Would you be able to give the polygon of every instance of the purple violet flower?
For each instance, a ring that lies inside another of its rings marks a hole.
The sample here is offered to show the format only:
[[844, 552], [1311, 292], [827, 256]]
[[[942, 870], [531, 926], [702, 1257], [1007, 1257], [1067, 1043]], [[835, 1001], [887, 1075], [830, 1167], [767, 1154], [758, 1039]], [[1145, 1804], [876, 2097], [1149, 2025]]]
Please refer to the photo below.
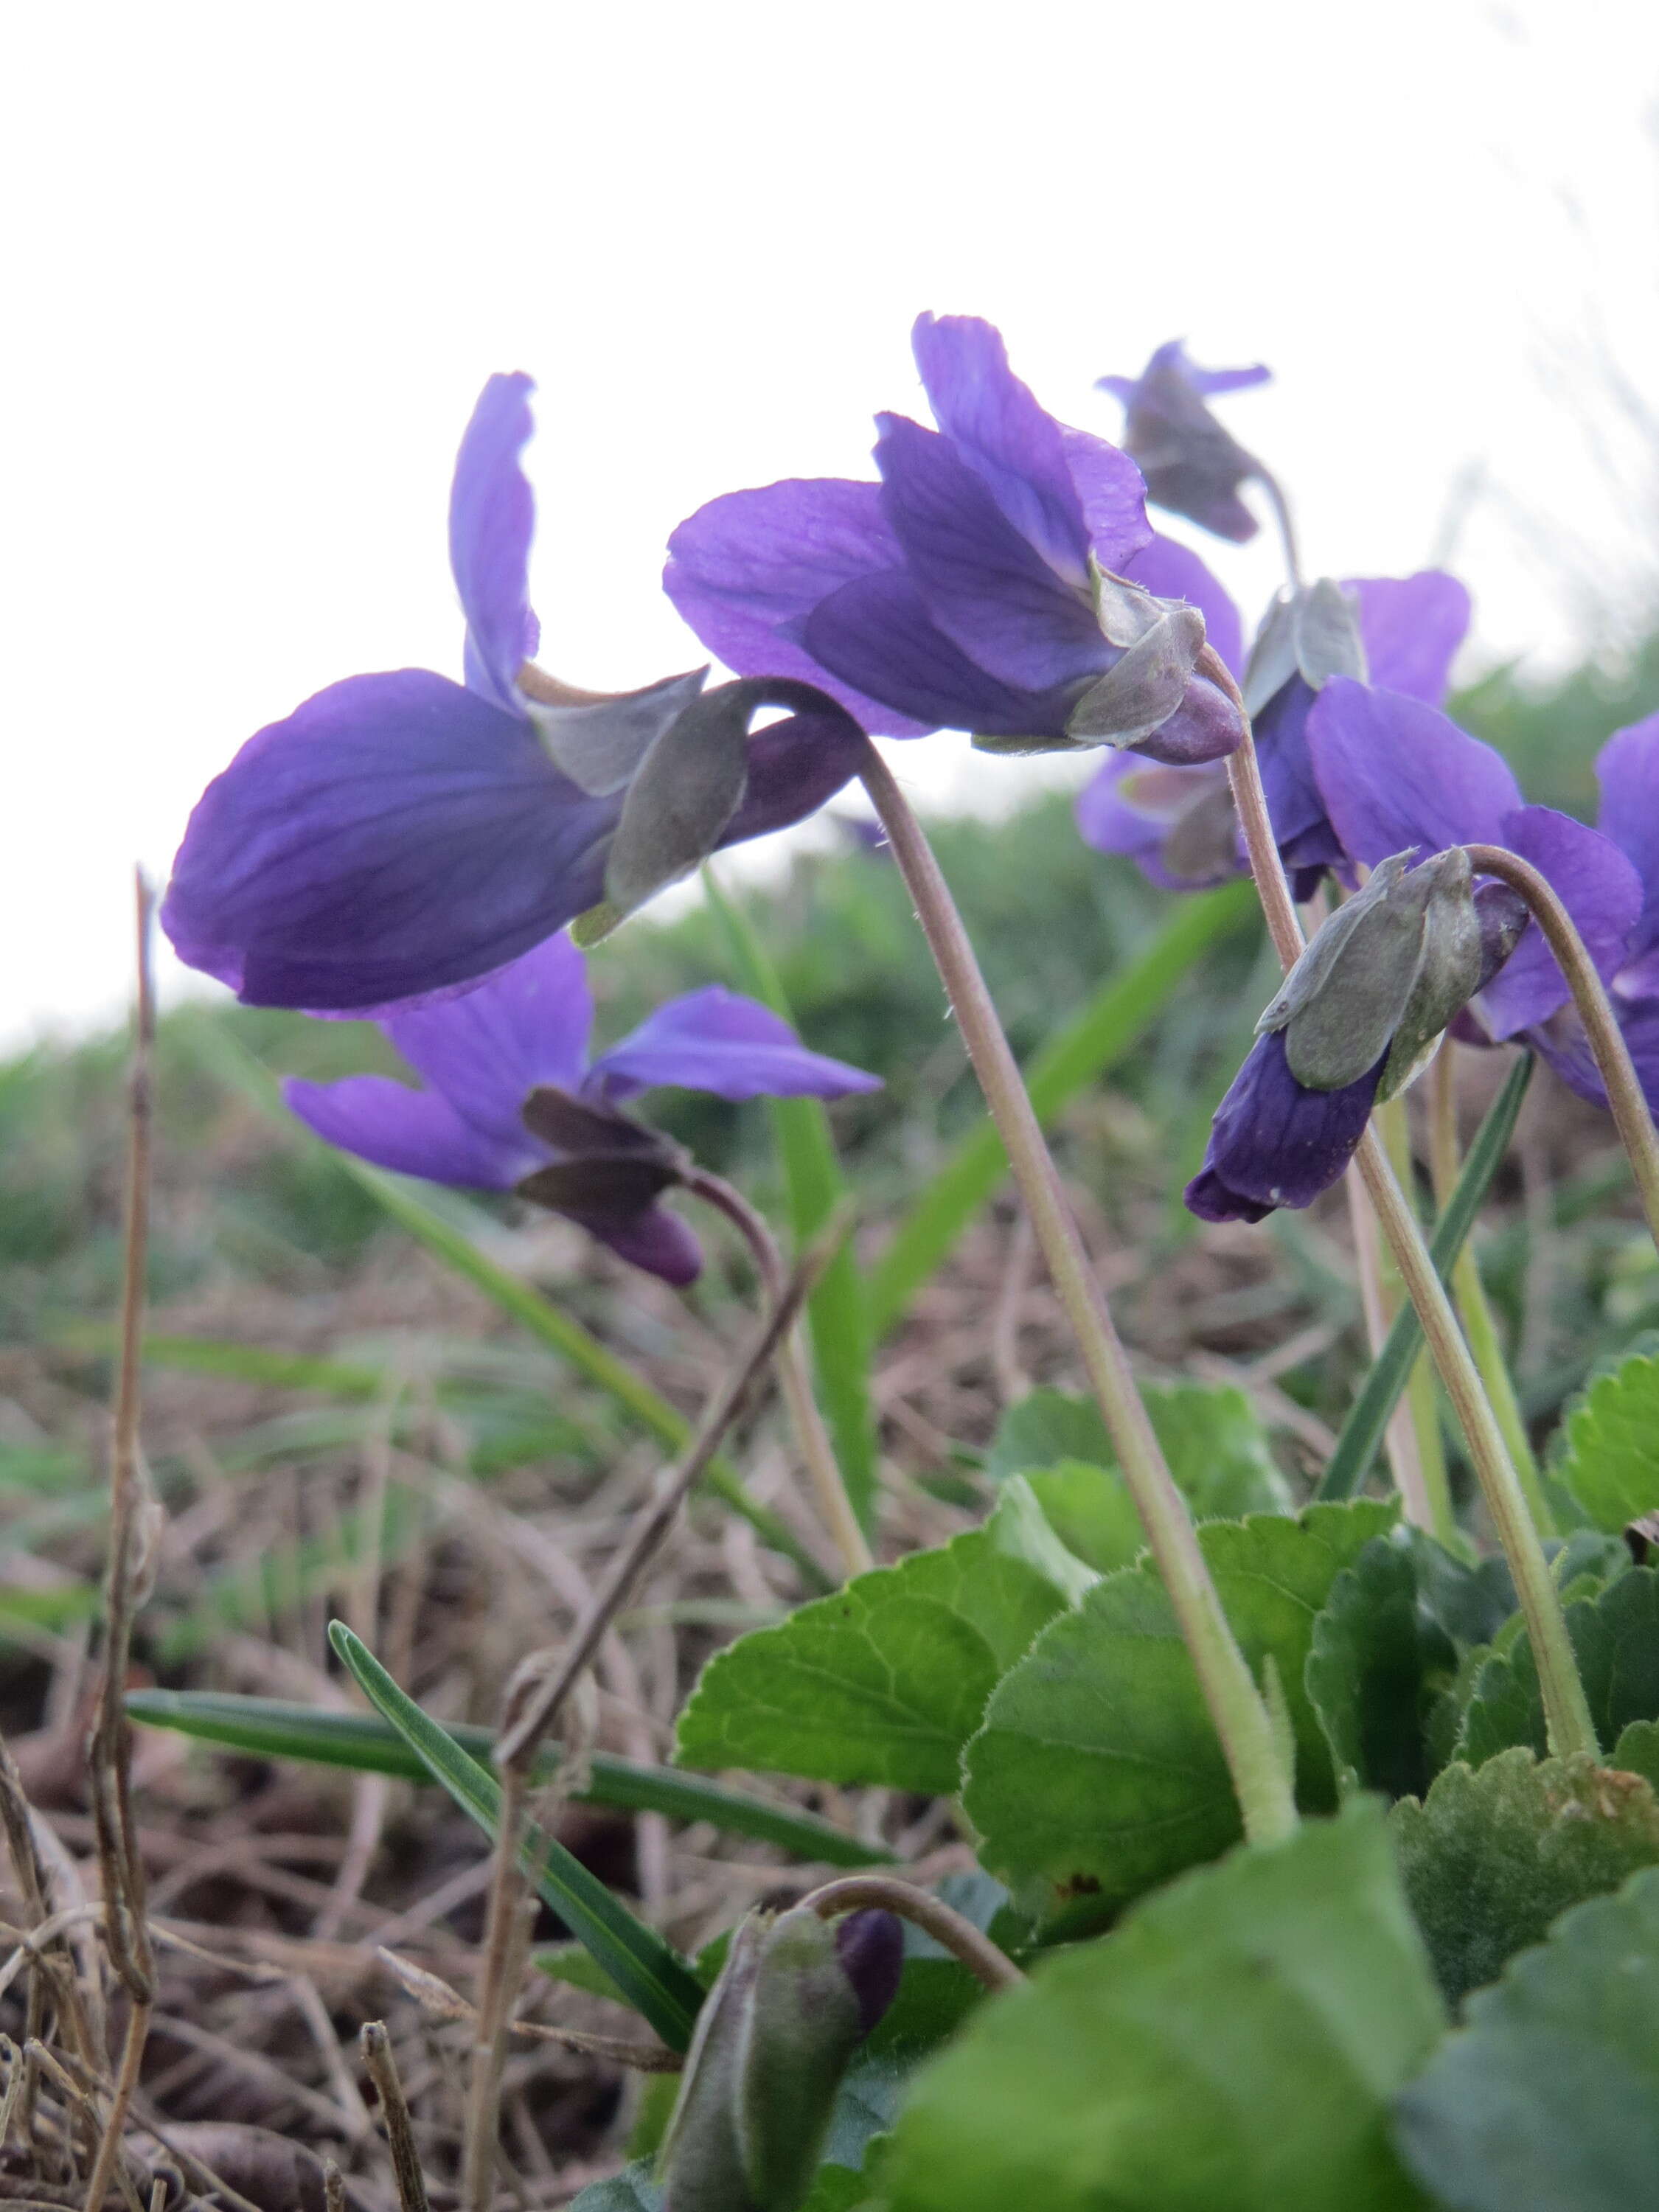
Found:
[[938, 428], [893, 414], [878, 415], [878, 483], [795, 479], [712, 500], [672, 536], [665, 588], [702, 641], [738, 672], [800, 677], [830, 691], [873, 734], [910, 738], [943, 728], [966, 730], [989, 750], [1024, 751], [1117, 743], [1161, 760], [1191, 762], [1220, 757], [1238, 742], [1237, 714], [1219, 688], [1193, 672], [1203, 631], [1189, 610], [1118, 584], [1150, 540], [1139, 473], [1116, 448], [1051, 418], [1010, 369], [1000, 334], [981, 319], [922, 315], [914, 327], [913, 349]]
[[1097, 385], [1121, 400], [1126, 410], [1124, 448], [1142, 471], [1150, 500], [1233, 542], [1244, 543], [1255, 534], [1260, 523], [1238, 495], [1240, 485], [1258, 473], [1259, 464], [1236, 440], [1205, 404], [1209, 398], [1266, 383], [1272, 374], [1265, 366], [1206, 371], [1188, 360], [1181, 340], [1158, 347], [1137, 379], [1103, 375]]
[[878, 1078], [805, 1048], [787, 1023], [757, 1002], [715, 986], [668, 1001], [609, 1051], [588, 1059], [593, 1007], [582, 955], [563, 934], [548, 939], [465, 995], [388, 1018], [380, 1026], [425, 1085], [418, 1090], [386, 1077], [366, 1074], [323, 1085], [290, 1078], [283, 1087], [289, 1109], [328, 1142], [378, 1166], [452, 1187], [521, 1193], [575, 1219], [626, 1260], [679, 1286], [697, 1276], [702, 1255], [690, 1229], [656, 1202], [678, 1179], [676, 1150], [616, 1109], [619, 1103], [657, 1085], [674, 1085], [738, 1102], [761, 1096], [834, 1097], [880, 1088]]
[[[1365, 866], [1409, 846], [1422, 858], [1455, 846], [1482, 842], [1511, 848], [1540, 869], [1565, 904], [1605, 981], [1612, 981], [1626, 963], [1628, 946], [1644, 907], [1643, 884], [1636, 869], [1612, 838], [1550, 808], [1528, 805], [1508, 763], [1424, 702], [1338, 678], [1322, 692], [1308, 719], [1308, 745], [1317, 784], [1347, 859]], [[1570, 999], [1565, 980], [1540, 931], [1528, 927], [1504, 966], [1483, 988], [1457, 1033], [1493, 1043], [1522, 1036], [1550, 1056], [1541, 1028]]]
[[[1076, 802], [1079, 832], [1095, 849], [1127, 854], [1160, 888], [1206, 889], [1248, 871], [1222, 767], [1165, 768], [1120, 754], [1108, 760]], [[1441, 571], [1425, 571], [1404, 579], [1352, 578], [1339, 587], [1352, 604], [1369, 683], [1438, 707], [1446, 695], [1451, 664], [1468, 628], [1469, 596], [1458, 580]], [[1330, 822], [1308, 751], [1307, 726], [1316, 691], [1292, 659], [1277, 688], [1255, 707], [1255, 735], [1265, 793], [1284, 861], [1299, 896], [1309, 896], [1321, 872], [1345, 860], [1341, 842]], [[1141, 561], [1181, 556], [1186, 580], [1177, 587], [1172, 569], [1151, 588], [1189, 597], [1203, 609], [1209, 634], [1236, 677], [1245, 680], [1237, 615], [1223, 588], [1194, 553], [1157, 538]], [[1259, 669], [1267, 625], [1249, 664]]]
[[1304, 1207], [1340, 1178], [1363, 1135], [1388, 1057], [1386, 1050], [1358, 1079], [1340, 1089], [1323, 1092], [1302, 1086], [1290, 1071], [1283, 1032], [1273, 1031], [1257, 1038], [1217, 1111], [1200, 1172], [1187, 1185], [1184, 1200], [1190, 1212], [1208, 1221], [1259, 1221], [1277, 1207]]
[[[229, 984], [245, 1001], [359, 1014], [395, 1010], [466, 988], [546, 939], [605, 898], [606, 866], [630, 787], [653, 750], [675, 741], [693, 708], [708, 716], [703, 670], [617, 696], [574, 691], [530, 665], [540, 635], [526, 592], [534, 502], [518, 458], [532, 431], [531, 379], [514, 374], [489, 380], [460, 445], [450, 507], [450, 556], [465, 619], [465, 687], [423, 669], [355, 677], [330, 687], [249, 740], [197, 804], [178, 855], [161, 921], [183, 960]], [[805, 818], [849, 780], [862, 749], [859, 732], [826, 700], [756, 733], [726, 782], [708, 849], [742, 842]], [[744, 719], [761, 700], [746, 694], [729, 703]]]

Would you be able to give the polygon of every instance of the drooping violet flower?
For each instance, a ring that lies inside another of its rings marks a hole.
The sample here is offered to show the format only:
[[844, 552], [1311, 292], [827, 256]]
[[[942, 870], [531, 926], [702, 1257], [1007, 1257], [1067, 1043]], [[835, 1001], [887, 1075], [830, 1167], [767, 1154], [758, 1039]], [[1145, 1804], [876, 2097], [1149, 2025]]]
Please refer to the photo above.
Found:
[[1240, 732], [1236, 711], [1218, 686], [1194, 672], [1204, 629], [1190, 605], [1167, 604], [1141, 580], [1122, 584], [1150, 538], [1139, 473], [1116, 448], [1051, 418], [1009, 368], [1000, 336], [982, 320], [922, 315], [913, 331], [915, 354], [938, 428], [891, 413], [878, 416], [877, 483], [799, 479], [720, 496], [697, 511], [672, 534], [665, 581], [670, 597], [704, 643], [738, 672], [801, 677], [831, 691], [872, 733], [901, 738], [962, 728], [990, 750], [1042, 750], [1115, 744], [1164, 761], [1212, 760], [1234, 749]]
[[1483, 902], [1475, 893], [1467, 854], [1456, 847], [1409, 869], [1403, 852], [1382, 859], [1362, 890], [1323, 923], [1258, 1024], [1259, 1036], [1216, 1114], [1202, 1168], [1184, 1194], [1189, 1209], [1205, 1219], [1258, 1221], [1277, 1206], [1302, 1207], [1332, 1185], [1346, 1169], [1375, 1103], [1398, 1093], [1431, 1055], [1449, 1023], [1504, 966], [1526, 925], [1525, 909], [1506, 886], [1492, 886], [1501, 896]]
[[1107, 374], [1097, 385], [1121, 400], [1126, 410], [1123, 447], [1141, 470], [1150, 500], [1235, 543], [1244, 543], [1255, 534], [1259, 522], [1239, 496], [1239, 486], [1259, 473], [1259, 463], [1237, 441], [1206, 404], [1207, 398], [1265, 383], [1272, 374], [1263, 364], [1239, 369], [1205, 370], [1188, 361], [1182, 341], [1171, 341], [1158, 348], [1137, 379]]
[[[756, 837], [810, 815], [854, 773], [862, 740], [829, 700], [793, 699], [805, 709], [744, 740], [763, 687], [704, 693], [704, 670], [617, 696], [574, 691], [533, 667], [539, 629], [526, 591], [534, 502], [518, 458], [532, 428], [527, 376], [492, 376], [478, 401], [458, 456], [450, 512], [450, 555], [465, 621], [465, 687], [423, 669], [356, 677], [331, 686], [250, 739], [198, 803], [180, 847], [161, 920], [183, 960], [229, 984], [245, 1001], [337, 1012], [390, 1011], [466, 987], [538, 944], [608, 896], [607, 876], [622, 830], [630, 794], [697, 778], [712, 744], [717, 759], [694, 827], [702, 851]], [[661, 865], [678, 870], [700, 856], [674, 848]]]
[[[1512, 771], [1502, 757], [1421, 701], [1338, 678], [1325, 688], [1308, 718], [1308, 748], [1318, 788], [1348, 861], [1369, 867], [1390, 853], [1412, 846], [1424, 856], [1476, 842], [1509, 848], [1539, 868], [1563, 901], [1605, 981], [1612, 982], [1626, 963], [1632, 937], [1644, 908], [1643, 884], [1631, 861], [1612, 838], [1550, 808], [1528, 805]], [[1456, 1033], [1491, 1043], [1520, 1037], [1549, 1053], [1542, 1028], [1571, 997], [1565, 977], [1540, 932], [1529, 927], [1501, 970], [1484, 987]]]
[[[1283, 860], [1299, 896], [1308, 896], [1324, 868], [1343, 863], [1342, 843], [1330, 823], [1308, 752], [1306, 729], [1321, 676], [1318, 664], [1305, 649], [1299, 662], [1287, 616], [1290, 599], [1277, 600], [1247, 664], [1222, 641], [1238, 639], [1238, 619], [1222, 587], [1193, 554], [1174, 547], [1191, 565], [1185, 590], [1203, 608], [1211, 635], [1235, 676], [1246, 683], [1265, 793]], [[1077, 800], [1080, 834], [1096, 849], [1127, 854], [1161, 888], [1195, 890], [1249, 872], [1221, 768], [1164, 769], [1121, 755], [1109, 760]], [[1467, 631], [1470, 611], [1468, 593], [1457, 580], [1441, 571], [1424, 571], [1405, 579], [1353, 578], [1336, 587], [1352, 612], [1358, 654], [1370, 684], [1438, 707], [1445, 696], [1452, 662]], [[1303, 595], [1306, 601], [1333, 588], [1327, 584]]]
[[328, 1142], [376, 1165], [448, 1186], [520, 1194], [577, 1221], [622, 1257], [678, 1286], [696, 1279], [702, 1256], [690, 1229], [657, 1201], [683, 1179], [684, 1156], [665, 1140], [617, 1110], [620, 1103], [655, 1085], [673, 1085], [741, 1102], [758, 1096], [835, 1097], [880, 1087], [877, 1077], [806, 1049], [787, 1024], [757, 1002], [714, 987], [668, 1001], [610, 1050], [589, 1060], [593, 1009], [582, 955], [564, 934], [546, 940], [468, 994], [385, 1019], [380, 1027], [424, 1084], [419, 1090], [384, 1076], [362, 1075], [324, 1085], [291, 1079], [283, 1087], [289, 1109]]

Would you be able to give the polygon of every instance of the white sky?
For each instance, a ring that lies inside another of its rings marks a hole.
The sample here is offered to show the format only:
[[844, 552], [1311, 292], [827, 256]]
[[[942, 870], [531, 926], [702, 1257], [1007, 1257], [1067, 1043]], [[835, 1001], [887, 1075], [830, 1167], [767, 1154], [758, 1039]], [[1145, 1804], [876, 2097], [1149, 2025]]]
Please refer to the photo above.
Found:
[[[1313, 567], [1382, 574], [1422, 563], [1476, 480], [1457, 551], [1479, 605], [1479, 651], [1559, 659], [1584, 632], [1589, 592], [1621, 603], [1655, 567], [1654, 453], [1632, 417], [1658, 401], [1659, 12], [1646, 0], [1395, 0], [1389, 6], [1200, 0], [842, 1], [832, 9], [737, 0], [578, 6], [575, 0], [289, 0], [56, 3], [8, 9], [0, 33], [0, 148], [10, 334], [0, 362], [4, 822], [0, 1043], [106, 1017], [125, 998], [130, 861], [164, 872], [191, 801], [246, 736], [338, 676], [416, 663], [458, 673], [459, 627], [445, 562], [444, 504], [455, 441], [486, 374], [520, 367], [539, 378], [538, 599], [549, 666], [595, 688], [636, 685], [702, 657], [657, 586], [663, 539], [683, 514], [717, 491], [793, 473], [867, 474], [872, 410], [919, 404], [906, 334], [919, 308], [984, 313], [1002, 325], [1016, 366], [1057, 413], [1114, 435], [1120, 412], [1090, 384], [1181, 333], [1206, 363], [1268, 360], [1279, 380], [1230, 403], [1231, 422], [1291, 484]], [[915, 788], [950, 803], [1001, 803], [1032, 773], [939, 738], [902, 755]], [[1275, 580], [1266, 548], [1215, 559], [1253, 608]]]

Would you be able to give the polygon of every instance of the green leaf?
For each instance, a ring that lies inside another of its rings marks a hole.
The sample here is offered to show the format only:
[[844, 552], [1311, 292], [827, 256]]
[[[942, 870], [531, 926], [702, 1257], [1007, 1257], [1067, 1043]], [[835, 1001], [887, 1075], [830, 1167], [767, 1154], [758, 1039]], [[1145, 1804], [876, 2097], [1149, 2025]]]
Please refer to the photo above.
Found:
[[1659, 1721], [1632, 1721], [1621, 1731], [1608, 1764], [1616, 1771], [1638, 1774], [1659, 1792]]
[[1455, 1673], [1456, 1655], [1450, 1640], [1419, 1612], [1413, 1554], [1390, 1537], [1369, 1541], [1351, 1566], [1337, 1577], [1314, 1626], [1304, 1684], [1329, 1744], [1340, 1790], [1376, 1789], [1394, 1798], [1422, 1792], [1433, 1773], [1424, 1729], [1432, 1701]]
[[[1163, 1010], [1175, 985], [1216, 942], [1234, 931], [1255, 923], [1257, 908], [1249, 884], [1234, 884], [1178, 902], [1144, 953], [1113, 975], [1077, 1016], [1054, 1033], [1024, 1072], [1028, 1091], [1040, 1120], [1051, 1122], [1076, 1094], [1123, 1059]], [[915, 1293], [945, 1261], [979, 1210], [993, 1197], [1009, 1171], [1000, 1136], [988, 1116], [963, 1140], [913, 1203], [866, 1281], [868, 1316], [872, 1341], [879, 1342], [902, 1318]]]
[[1053, 1467], [1030, 1472], [1024, 1477], [1050, 1526], [1069, 1552], [1103, 1575], [1133, 1563], [1146, 1547], [1144, 1531], [1128, 1488], [1117, 1469], [1065, 1459]]
[[[295, 1141], [319, 1148], [350, 1178], [374, 1196], [391, 1218], [458, 1274], [469, 1281], [544, 1346], [559, 1354], [671, 1450], [680, 1450], [690, 1436], [690, 1425], [664, 1398], [568, 1315], [488, 1257], [477, 1235], [489, 1224], [478, 1211], [447, 1192], [441, 1206], [428, 1200], [416, 1183], [337, 1152], [310, 1134], [285, 1108], [278, 1084], [265, 1067], [228, 1035], [204, 1024], [192, 1034], [198, 1053], [215, 1072], [282, 1123]], [[749, 1498], [739, 1477], [726, 1461], [712, 1461], [704, 1475], [708, 1486], [753, 1525], [768, 1544], [792, 1559], [811, 1588], [824, 1589], [830, 1578], [777, 1516]]]
[[1471, 1997], [1465, 2029], [1449, 2037], [1399, 2102], [1396, 2137], [1404, 2158], [1439, 2203], [1463, 2212], [1631, 2212], [1653, 2203], [1659, 2166], [1659, 1869], [1637, 1874], [1619, 1893], [1583, 1904], [1560, 1919], [1544, 1944], [1517, 1957], [1498, 1984]]
[[[1273, 1459], [1267, 1436], [1247, 1396], [1234, 1387], [1182, 1383], [1142, 1385], [1142, 1398], [1175, 1479], [1198, 1518], [1237, 1518], [1250, 1513], [1289, 1511], [1289, 1492]], [[994, 1479], [1054, 1467], [1064, 1462], [1085, 1462], [1115, 1471], [1115, 1457], [1099, 1410], [1092, 1400], [1046, 1388], [1031, 1392], [1005, 1413], [988, 1455], [987, 1471]]]
[[1024, 1484], [1012, 1483], [985, 1528], [855, 1578], [839, 1592], [800, 1608], [782, 1623], [742, 1638], [708, 1665], [678, 1724], [677, 1756], [684, 1765], [768, 1770], [842, 1784], [880, 1785], [949, 1796], [958, 1787], [961, 1748], [977, 1725], [994, 1685], [1091, 1577], [1058, 1543]]
[[[704, 1992], [679, 1954], [636, 1917], [556, 1838], [527, 1826], [520, 1859], [544, 1899], [569, 1927], [631, 2003], [673, 2050], [686, 2050]], [[337, 1620], [328, 1630], [333, 1650], [380, 1713], [392, 1724], [459, 1806], [493, 1839], [498, 1827], [501, 1793], [495, 1778], [410, 1699], [351, 1631]]]
[[[1352, 1404], [1316, 1493], [1322, 1499], [1352, 1498], [1361, 1488], [1421, 1345], [1422, 1331], [1415, 1307], [1407, 1301], [1396, 1316], [1379, 1355]], [[1471, 1145], [1453, 1194], [1434, 1227], [1430, 1255], [1443, 1281], [1447, 1283], [1509, 1144], [1534, 1065], [1533, 1055], [1524, 1052], [1516, 1060]]]
[[1399, 1537], [1412, 1554], [1419, 1599], [1426, 1614], [1462, 1651], [1492, 1643], [1516, 1613], [1516, 1598], [1509, 1567], [1500, 1553], [1473, 1562], [1458, 1558], [1422, 1529], [1405, 1528]]
[[585, 2187], [569, 2204], [568, 2212], [665, 2212], [665, 2201], [653, 2179], [653, 2160], [642, 2159], [631, 2162], [621, 2173]]
[[1389, 1825], [1407, 1893], [1447, 1998], [1455, 2005], [1470, 1990], [1495, 1981], [1510, 1956], [1543, 1940], [1552, 1923], [1568, 1907], [1615, 1889], [1631, 1873], [1659, 1863], [1659, 1805], [1649, 1784], [1634, 1774], [1611, 1772], [1587, 1756], [1539, 1763], [1526, 1748], [1503, 1753], [1478, 1770], [1459, 1762], [1438, 1777], [1422, 1803], [1409, 1799], [1394, 1808]]
[[[847, 1494], [866, 1534], [872, 1527], [878, 1474], [875, 1424], [868, 1383], [872, 1349], [864, 1283], [849, 1237], [844, 1238], [818, 1281], [806, 1308], [816, 1378]], [[785, 1176], [795, 1249], [799, 1253], [823, 1230], [848, 1194], [825, 1107], [817, 1098], [769, 1098], [767, 1109]], [[776, 968], [745, 911], [726, 895], [710, 871], [704, 870], [705, 890], [741, 987], [794, 1027], [794, 1017]]]
[[1410, 2212], [1422, 2202], [1400, 2167], [1388, 2136], [1389, 2100], [1421, 2063], [1441, 2027], [1443, 2013], [1389, 1857], [1378, 1808], [1361, 1800], [1272, 1850], [1242, 1850], [1147, 1900], [1107, 1939], [1060, 1952], [1029, 1984], [983, 2006], [950, 2050], [918, 2080], [894, 2130], [880, 2179], [892, 2212]]
[[[152, 1690], [131, 1692], [125, 1703], [131, 1717], [260, 1758], [289, 1758], [425, 1783], [434, 1779], [422, 1761], [390, 1723], [375, 1716], [215, 1692]], [[848, 1868], [890, 1863], [894, 1856], [812, 1814], [696, 1776], [594, 1753], [588, 1760], [588, 1786], [571, 1794], [578, 1800], [625, 1811], [651, 1811], [684, 1822], [706, 1820], [726, 1832], [774, 1844], [813, 1863]], [[495, 1738], [489, 1729], [457, 1723], [445, 1732], [478, 1764], [488, 1764]], [[548, 1746], [538, 1760], [538, 1777], [550, 1777], [558, 1765], [558, 1747]]]
[[1591, 1522], [1599, 1528], [1616, 1535], [1631, 1522], [1659, 1509], [1659, 1359], [1639, 1356], [1594, 1382], [1565, 1424], [1566, 1456], [1552, 1471], [1566, 1486]]
[[[1565, 1607], [1566, 1623], [1600, 1744], [1612, 1747], [1632, 1721], [1659, 1719], [1659, 1570], [1632, 1566], [1593, 1596], [1583, 1596]], [[1529, 1641], [1522, 1632], [1506, 1652], [1494, 1653], [1480, 1669], [1459, 1739], [1459, 1753], [1475, 1765], [1512, 1745], [1528, 1745], [1541, 1759], [1548, 1750], [1542, 1700]]]
[[[981, 1862], [1007, 1883], [1017, 1901], [1054, 1932], [1074, 1933], [1104, 1922], [1126, 1903], [1185, 1868], [1215, 1857], [1239, 1835], [1238, 1811], [1224, 1761], [1165, 1589], [1149, 1561], [1107, 1577], [1072, 1611], [1052, 1621], [1026, 1657], [999, 1682], [965, 1757], [964, 1808], [981, 1838]], [[1315, 1621], [1336, 1577], [1394, 1518], [1393, 1504], [1358, 1500], [1340, 1507], [1313, 1507], [1297, 1520], [1274, 1515], [1202, 1524], [1198, 1537], [1224, 1610], [1254, 1673], [1273, 1660], [1295, 1734], [1299, 1802], [1314, 1810], [1335, 1802], [1331, 1756], [1303, 1681]]]

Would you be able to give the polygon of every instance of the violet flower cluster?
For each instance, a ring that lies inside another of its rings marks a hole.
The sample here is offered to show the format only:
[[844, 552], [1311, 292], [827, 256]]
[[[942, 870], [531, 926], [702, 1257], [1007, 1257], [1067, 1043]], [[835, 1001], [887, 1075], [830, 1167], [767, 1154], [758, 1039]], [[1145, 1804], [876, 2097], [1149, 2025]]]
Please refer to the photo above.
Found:
[[[1659, 716], [1617, 734], [1601, 755], [1601, 827], [1595, 830], [1551, 809], [1529, 805], [1502, 757], [1458, 728], [1442, 710], [1452, 660], [1468, 626], [1468, 597], [1456, 580], [1432, 570], [1404, 580], [1366, 579], [1290, 588], [1273, 606], [1247, 659], [1238, 655], [1238, 617], [1212, 576], [1192, 587], [1252, 712], [1264, 790], [1281, 858], [1299, 897], [1310, 897], [1328, 872], [1349, 889], [1395, 858], [1418, 867], [1468, 844], [1504, 845], [1534, 864], [1560, 896], [1608, 986], [1650, 1103], [1659, 1091]], [[1278, 1205], [1305, 1206], [1344, 1170], [1378, 1096], [1390, 1053], [1328, 1085], [1298, 1079], [1278, 1030], [1260, 1036], [1218, 1112], [1203, 1167], [1187, 1191], [1188, 1206], [1208, 1218], [1258, 1218]], [[1109, 763], [1078, 801], [1079, 829], [1093, 846], [1132, 855], [1152, 880], [1178, 889], [1218, 883], [1247, 867], [1223, 777], [1214, 769], [1152, 766], [1122, 756]], [[1470, 913], [1484, 933], [1467, 1004], [1451, 1016], [1454, 1033], [1478, 1044], [1521, 1042], [1542, 1054], [1582, 1096], [1606, 1103], [1559, 963], [1505, 886], [1474, 884]], [[1163, 349], [1139, 385], [1109, 380], [1127, 404], [1130, 445], [1154, 443], [1173, 505], [1230, 538], [1241, 535], [1229, 498], [1256, 466], [1208, 415], [1207, 395], [1259, 380], [1262, 372], [1194, 372], [1176, 349]]]
[[370, 1073], [323, 1085], [291, 1079], [283, 1086], [287, 1103], [315, 1133], [341, 1149], [381, 1167], [455, 1188], [519, 1193], [576, 1221], [623, 1259], [679, 1287], [696, 1278], [702, 1254], [690, 1229], [658, 1201], [684, 1178], [678, 1151], [617, 1109], [645, 1089], [672, 1085], [740, 1102], [759, 1096], [836, 1097], [879, 1088], [878, 1078], [806, 1049], [787, 1023], [756, 1001], [714, 987], [670, 1000], [618, 1043], [590, 1059], [593, 1006], [582, 955], [563, 934], [542, 944], [466, 995], [386, 1018], [380, 1026], [423, 1083], [422, 1089]]

